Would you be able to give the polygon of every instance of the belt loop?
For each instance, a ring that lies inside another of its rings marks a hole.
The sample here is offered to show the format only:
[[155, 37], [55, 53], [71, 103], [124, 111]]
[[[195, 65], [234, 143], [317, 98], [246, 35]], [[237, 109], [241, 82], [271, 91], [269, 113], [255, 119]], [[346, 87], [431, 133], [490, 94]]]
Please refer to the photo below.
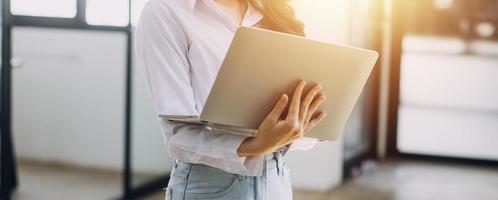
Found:
[[277, 174], [279, 175], [283, 175], [283, 159], [282, 154], [279, 150], [278, 152], [275, 152], [275, 156], [277, 163]]
[[267, 156], [265, 156], [263, 162], [264, 162], [263, 165], [263, 172], [265, 172], [266, 171], [268, 167], [267, 168], [268, 159], [267, 161]]
[[278, 175], [280, 174], [280, 170], [279, 161], [278, 154], [277, 152], [273, 152], [273, 156], [276, 162], [276, 166], [277, 174]]

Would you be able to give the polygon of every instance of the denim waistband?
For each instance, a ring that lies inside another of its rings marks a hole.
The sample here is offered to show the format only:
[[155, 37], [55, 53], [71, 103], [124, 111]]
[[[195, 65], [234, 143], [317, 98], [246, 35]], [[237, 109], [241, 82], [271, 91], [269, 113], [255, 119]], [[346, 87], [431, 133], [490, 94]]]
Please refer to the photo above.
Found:
[[289, 146], [286, 146], [282, 147], [278, 149], [274, 152], [270, 154], [266, 155], [265, 156], [265, 160], [269, 160], [279, 157], [283, 157], [287, 152], [289, 148]]
[[278, 150], [280, 151], [276, 151], [270, 154], [265, 156], [264, 165], [264, 166], [263, 170], [267, 172], [276, 169], [277, 175], [283, 175], [284, 159], [284, 155], [286, 150]]
[[284, 155], [282, 154], [284, 153], [277, 151], [270, 154], [266, 155], [265, 156], [265, 160], [268, 161], [274, 159], [276, 159]]
[[[264, 173], [275, 173], [275, 172], [279, 175], [283, 175], [284, 171], [284, 156], [286, 152], [286, 149], [280, 149], [270, 154], [264, 156], [263, 165], [263, 169]], [[193, 164], [176, 159], [174, 161], [175, 165], [175, 169], [179, 166], [186, 166], [197, 165], [197, 164]]]

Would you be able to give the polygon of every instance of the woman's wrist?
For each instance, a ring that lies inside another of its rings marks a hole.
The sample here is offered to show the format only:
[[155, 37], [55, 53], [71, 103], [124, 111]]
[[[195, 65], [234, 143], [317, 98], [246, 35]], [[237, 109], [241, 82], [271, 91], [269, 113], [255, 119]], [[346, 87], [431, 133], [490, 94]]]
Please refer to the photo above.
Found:
[[259, 145], [258, 144], [258, 140], [254, 137], [248, 137], [242, 142], [237, 150], [237, 152], [240, 157], [253, 156], [257, 156], [263, 154], [264, 154], [264, 150], [261, 147], [263, 146]]

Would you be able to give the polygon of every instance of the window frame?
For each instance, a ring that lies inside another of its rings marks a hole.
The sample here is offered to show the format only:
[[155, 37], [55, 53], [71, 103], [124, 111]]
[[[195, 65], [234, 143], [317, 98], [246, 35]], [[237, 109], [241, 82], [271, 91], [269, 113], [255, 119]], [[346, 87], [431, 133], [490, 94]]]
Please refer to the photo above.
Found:
[[9, 12], [10, 0], [4, 0], [0, 3], [1, 15], [0, 13], [1, 29], [1, 44], [2, 50], [1, 54], [0, 79], [0, 143], [0, 199], [10, 199], [11, 194], [15, 189], [18, 184], [17, 173], [17, 167], [15, 162], [14, 151], [11, 132], [11, 98], [10, 100], [11, 92], [11, 69], [9, 65], [11, 49], [10, 39]]
[[101, 25], [92, 25], [87, 23], [86, 18], [86, 0], [76, 0], [77, 6], [76, 10], [76, 14], [73, 18], [59, 17], [33, 16], [21, 15], [15, 15], [11, 12], [11, 8], [6, 9], [11, 17], [12, 22], [11, 23], [16, 26], [46, 27], [53, 28], [62, 28], [77, 29], [94, 30], [117, 31], [123, 31], [128, 32], [130, 25], [130, 15], [128, 21], [127, 25], [123, 26]]
[[9, 7], [7, 8], [6, 8], [11, 16], [19, 16], [36, 17], [41, 17], [52, 18], [56, 18], [71, 19], [76, 17], [78, 10], [78, 1], [80, 0], [73, 0], [76, 2], [76, 6], [75, 15], [71, 17], [59, 16], [55, 16], [37, 15], [32, 15], [26, 14], [28, 15], [18, 14], [14, 14], [12, 11], [12, 3], [9, 3]]
[[[88, 20], [86, 14], [87, 14], [86, 9], [87, 11], [87, 0], [83, 0], [85, 1], [85, 4], [80, 6], [83, 7], [82, 13], [85, 15], [81, 17], [84, 23], [91, 26], [104, 27], [124, 27], [130, 24], [131, 24], [131, 19], [132, 7], [131, 9], [132, 4], [132, 0], [128, 0], [128, 6], [127, 13], [128, 11], [128, 16], [126, 16], [126, 17], [128, 21], [126, 24], [127, 25], [106, 25], [94, 24], [88, 23]], [[78, 0], [76, 1], [80, 1], [82, 0]]]

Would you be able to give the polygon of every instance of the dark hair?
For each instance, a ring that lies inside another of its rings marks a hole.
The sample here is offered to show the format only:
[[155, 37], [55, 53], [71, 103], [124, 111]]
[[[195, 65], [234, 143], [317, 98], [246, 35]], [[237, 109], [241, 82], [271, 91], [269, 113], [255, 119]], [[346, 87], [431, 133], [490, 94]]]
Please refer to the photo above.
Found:
[[301, 36], [304, 36], [304, 25], [301, 21], [296, 18], [294, 10], [287, 0], [249, 0], [249, 3], [253, 6], [264, 15], [262, 22], [262, 28]]

